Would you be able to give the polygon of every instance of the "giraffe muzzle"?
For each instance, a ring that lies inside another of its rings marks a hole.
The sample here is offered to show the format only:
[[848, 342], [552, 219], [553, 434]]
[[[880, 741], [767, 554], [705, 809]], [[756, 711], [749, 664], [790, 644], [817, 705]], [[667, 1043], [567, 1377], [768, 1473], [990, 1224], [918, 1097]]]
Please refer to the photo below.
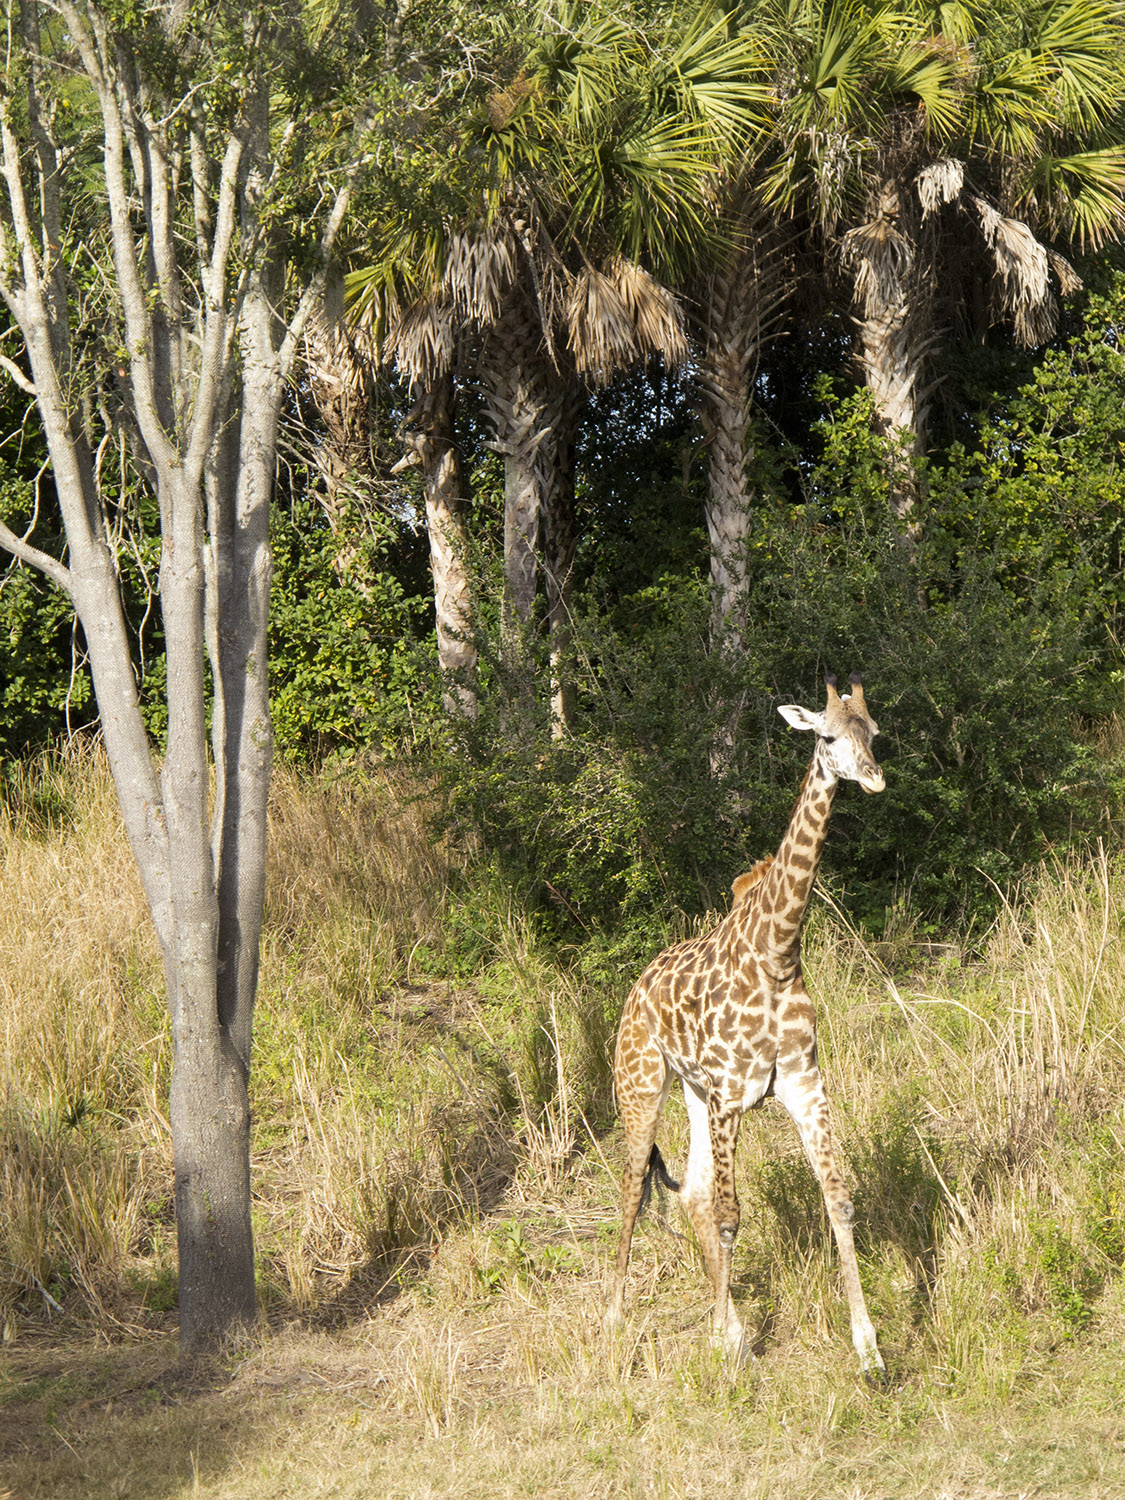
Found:
[[864, 773], [859, 779], [859, 784], [866, 793], [871, 794], [881, 792], [885, 789], [886, 783], [882, 769], [875, 765], [871, 771]]

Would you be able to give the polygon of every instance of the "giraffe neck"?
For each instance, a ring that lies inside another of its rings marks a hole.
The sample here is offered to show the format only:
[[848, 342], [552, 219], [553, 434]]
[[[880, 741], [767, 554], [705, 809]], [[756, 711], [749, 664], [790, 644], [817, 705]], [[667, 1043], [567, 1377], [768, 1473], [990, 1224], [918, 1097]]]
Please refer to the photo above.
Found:
[[763, 959], [777, 963], [790, 963], [798, 957], [801, 933], [826, 836], [838, 780], [826, 764], [819, 739], [773, 865], [761, 883], [756, 900], [750, 901], [746, 919], [752, 924], [754, 948]]

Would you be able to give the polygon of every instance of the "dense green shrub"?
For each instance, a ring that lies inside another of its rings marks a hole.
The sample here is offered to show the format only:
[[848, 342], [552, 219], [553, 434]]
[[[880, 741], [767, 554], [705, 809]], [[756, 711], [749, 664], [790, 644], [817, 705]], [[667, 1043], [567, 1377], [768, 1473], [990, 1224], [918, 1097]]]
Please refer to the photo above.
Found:
[[[903, 903], [937, 920], [984, 908], [1048, 847], [1096, 830], [1107, 806], [1103, 767], [1088, 750], [1082, 724], [1101, 707], [1114, 664], [1105, 627], [1121, 578], [1110, 538], [1084, 572], [1076, 565], [1090, 530], [1057, 528], [1055, 542], [1029, 557], [1022, 533], [998, 526], [967, 540], [959, 507], [931, 508], [913, 548], [890, 523], [888, 446], [874, 434], [868, 397], [821, 390], [826, 412], [815, 439], [819, 459], [804, 475], [802, 504], [777, 496], [758, 506], [749, 551], [745, 608], [726, 645], [711, 642], [709, 592], [694, 567], [615, 595], [607, 578], [594, 576], [576, 623], [573, 668], [580, 704], [573, 733], [553, 741], [534, 687], [485, 704], [455, 773], [458, 812], [557, 912], [588, 925], [616, 926], [724, 904], [727, 883], [744, 865], [777, 846], [813, 745], [775, 717], [780, 702], [823, 703], [823, 674], [861, 671], [883, 735], [877, 746], [889, 780], [885, 794], [868, 800], [852, 787], [841, 791], [823, 869], [855, 913], [877, 929]], [[946, 470], [930, 474], [931, 489], [948, 498], [964, 471], [960, 454]], [[655, 488], [638, 495], [637, 530], [668, 507]], [[545, 678], [545, 662], [531, 660], [530, 673]]]
[[315, 499], [295, 498], [287, 505], [274, 507], [271, 536], [275, 566], [270, 629], [271, 700], [278, 747], [287, 758], [320, 757], [329, 752], [348, 755], [364, 747], [394, 747], [409, 742], [429, 724], [434, 661], [427, 599], [410, 590], [412, 572], [405, 555], [418, 543], [404, 523], [377, 512], [348, 517], [347, 526], [333, 533]]

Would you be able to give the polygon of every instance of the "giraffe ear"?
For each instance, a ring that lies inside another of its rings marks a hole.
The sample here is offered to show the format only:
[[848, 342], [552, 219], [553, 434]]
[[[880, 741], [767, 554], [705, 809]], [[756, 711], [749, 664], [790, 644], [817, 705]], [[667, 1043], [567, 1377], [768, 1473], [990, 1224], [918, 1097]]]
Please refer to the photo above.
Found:
[[812, 711], [798, 705], [779, 705], [778, 710], [779, 714], [793, 727], [798, 730], [807, 731], [823, 732], [823, 714]]

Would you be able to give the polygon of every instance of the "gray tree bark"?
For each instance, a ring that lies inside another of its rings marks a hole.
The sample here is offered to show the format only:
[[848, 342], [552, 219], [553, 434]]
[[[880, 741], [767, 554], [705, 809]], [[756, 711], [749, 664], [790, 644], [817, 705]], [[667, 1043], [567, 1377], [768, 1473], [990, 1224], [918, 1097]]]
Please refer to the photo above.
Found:
[[[267, 528], [281, 400], [299, 336], [322, 288], [319, 272], [284, 322], [264, 199], [274, 170], [263, 36], [245, 39], [262, 72], [222, 115], [234, 123], [217, 142], [196, 96], [168, 99], [98, 5], [58, 0], [57, 8], [100, 109], [110, 239], [101, 268], [124, 351], [125, 398], [135, 455], [159, 502], [162, 548], [160, 588], [168, 667], [168, 737], [159, 770], [141, 718], [128, 634], [96, 462], [98, 406], [72, 387], [79, 349], [64, 255], [64, 158], [44, 99], [52, 81], [40, 56], [37, 6], [21, 8], [23, 54], [10, 65], [0, 97], [0, 153], [11, 228], [0, 236], [0, 294], [24, 337], [32, 389], [42, 418], [67, 541], [65, 564], [0, 524], [0, 544], [67, 590], [86, 636], [102, 731], [126, 828], [159, 936], [172, 1026], [173, 1064], [170, 1100], [180, 1276], [180, 1344], [187, 1354], [210, 1348], [256, 1314], [250, 1205], [250, 1044], [265, 878], [266, 812], [272, 750], [268, 697], [267, 626], [271, 567]], [[183, 162], [191, 162], [194, 246], [181, 233]], [[327, 214], [321, 245], [323, 267], [347, 203], [346, 185]], [[178, 52], [185, 17], [172, 6], [164, 14], [166, 46]], [[209, 657], [214, 682], [209, 758], [204, 666]], [[30, 155], [20, 134], [24, 122], [36, 149]]]

